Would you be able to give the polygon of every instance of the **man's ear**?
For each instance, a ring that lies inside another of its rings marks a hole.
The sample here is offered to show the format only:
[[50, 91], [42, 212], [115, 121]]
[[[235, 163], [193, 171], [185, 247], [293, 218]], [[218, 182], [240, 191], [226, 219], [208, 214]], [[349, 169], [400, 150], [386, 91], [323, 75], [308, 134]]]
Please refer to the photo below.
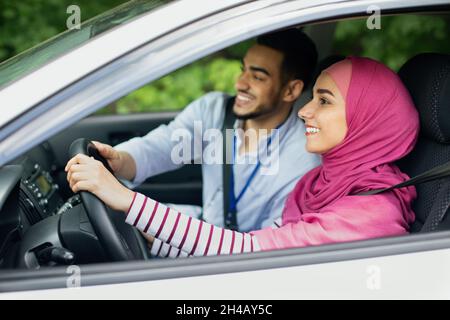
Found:
[[302, 92], [304, 87], [304, 83], [303, 81], [298, 79], [294, 79], [294, 80], [289, 81], [286, 86], [285, 91], [283, 98], [283, 101], [288, 102], [294, 102], [300, 96]]

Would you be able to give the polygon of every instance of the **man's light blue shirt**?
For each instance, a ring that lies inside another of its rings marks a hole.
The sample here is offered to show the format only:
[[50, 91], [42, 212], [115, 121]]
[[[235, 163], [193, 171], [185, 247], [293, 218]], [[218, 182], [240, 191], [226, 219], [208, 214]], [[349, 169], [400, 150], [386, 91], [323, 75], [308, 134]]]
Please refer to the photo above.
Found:
[[[229, 95], [217, 92], [212, 92], [192, 102], [172, 121], [167, 125], [162, 125], [143, 137], [138, 137], [117, 145], [116, 149], [128, 152], [136, 162], [136, 176], [130, 185], [137, 186], [152, 176], [179, 168], [184, 164], [172, 159], [180, 154], [185, 158], [184, 163], [190, 163], [192, 159], [196, 163], [202, 163], [203, 187], [203, 220], [220, 227], [224, 227], [223, 202], [222, 157], [222, 140], [208, 133], [221, 132], [225, 115], [225, 101]], [[305, 151], [306, 136], [303, 122], [297, 118], [296, 111], [292, 111], [288, 118], [278, 129], [277, 138], [273, 140], [267, 153], [267, 139], [271, 133], [258, 141], [258, 153], [267, 155], [245, 193], [237, 204], [237, 221], [240, 231], [246, 232], [269, 226], [281, 216], [287, 196], [301, 177], [307, 172], [320, 164], [320, 157]], [[256, 154], [237, 155], [236, 162], [233, 166], [235, 185], [234, 189], [236, 198], [244, 187], [254, 168], [258, 159]], [[179, 153], [181, 142], [179, 132], [190, 138], [190, 154], [184, 149]], [[200, 210], [191, 206], [183, 206], [182, 213], [196, 215]], [[238, 150], [243, 138], [242, 132], [236, 131], [236, 150]], [[237, 120], [234, 128], [238, 128], [243, 124]]]

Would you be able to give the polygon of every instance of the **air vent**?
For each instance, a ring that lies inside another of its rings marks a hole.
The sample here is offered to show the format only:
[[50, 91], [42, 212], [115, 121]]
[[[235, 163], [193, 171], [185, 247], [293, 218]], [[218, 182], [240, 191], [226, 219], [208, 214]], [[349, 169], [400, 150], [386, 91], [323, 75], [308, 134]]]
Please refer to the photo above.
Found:
[[26, 194], [21, 188], [20, 190], [19, 201], [19, 205], [22, 210], [27, 218], [30, 224], [32, 225], [40, 221], [41, 217], [39, 213], [31, 201]]

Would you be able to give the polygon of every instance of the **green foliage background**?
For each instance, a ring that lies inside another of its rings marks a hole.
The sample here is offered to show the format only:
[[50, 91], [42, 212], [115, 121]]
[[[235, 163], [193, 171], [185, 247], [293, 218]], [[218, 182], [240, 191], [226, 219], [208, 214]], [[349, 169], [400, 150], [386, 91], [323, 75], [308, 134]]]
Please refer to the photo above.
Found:
[[1, 62], [37, 44], [66, 30], [66, 20], [69, 16], [66, 12], [68, 6], [73, 5], [78, 5], [81, 9], [81, 20], [85, 21], [103, 12], [126, 2], [122, 0], [101, 0], [97, 1], [87, 0], [0, 0], [0, 62]]
[[333, 48], [336, 53], [348, 55], [360, 55], [370, 57], [382, 61], [393, 69], [397, 71], [404, 62], [409, 58], [418, 53], [425, 52], [429, 52], [450, 53], [450, 15], [399, 15], [397, 16], [382, 16], [380, 30], [370, 30], [366, 27], [366, 19], [350, 20], [339, 22], [337, 26]]
[[[337, 54], [368, 56], [382, 61], [396, 70], [412, 55], [424, 51], [450, 53], [450, 21], [448, 16], [404, 15], [400, 16], [381, 16], [381, 30], [369, 30], [366, 25], [366, 19], [350, 20], [337, 23], [333, 46], [333, 52]], [[176, 71], [133, 92], [101, 110], [96, 114], [120, 114], [180, 109], [203, 94], [215, 90], [233, 93], [235, 80], [240, 72], [240, 61], [252, 41], [247, 41], [205, 58]], [[80, 6], [82, 22], [125, 2], [120, 0], [104, 0], [100, 1], [78, 0], [0, 0], [0, 62], [5, 60], [65, 30], [67, 17], [66, 8], [73, 4]]]

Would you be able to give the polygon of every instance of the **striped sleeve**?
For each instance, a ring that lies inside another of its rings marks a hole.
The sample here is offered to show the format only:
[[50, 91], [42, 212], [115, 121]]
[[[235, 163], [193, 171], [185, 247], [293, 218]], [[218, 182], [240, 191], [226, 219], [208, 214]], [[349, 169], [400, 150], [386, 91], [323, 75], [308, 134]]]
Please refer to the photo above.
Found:
[[[188, 255], [199, 256], [203, 256], [246, 253], [260, 251], [259, 245], [255, 236], [248, 233], [242, 233], [217, 227], [210, 224], [183, 214], [172, 209], [139, 193], [135, 193], [132, 203], [127, 213], [126, 222], [134, 226], [145, 233], [149, 234], [160, 240], [152, 248], [152, 252], [159, 256], [182, 256], [184, 251]], [[182, 251], [175, 253], [171, 253], [175, 248]], [[176, 247], [172, 249], [169, 247]]]
[[150, 255], [154, 257], [169, 258], [187, 257], [188, 255], [187, 253], [179, 249], [164, 242], [157, 238], [155, 238], [152, 245], [150, 252]]

